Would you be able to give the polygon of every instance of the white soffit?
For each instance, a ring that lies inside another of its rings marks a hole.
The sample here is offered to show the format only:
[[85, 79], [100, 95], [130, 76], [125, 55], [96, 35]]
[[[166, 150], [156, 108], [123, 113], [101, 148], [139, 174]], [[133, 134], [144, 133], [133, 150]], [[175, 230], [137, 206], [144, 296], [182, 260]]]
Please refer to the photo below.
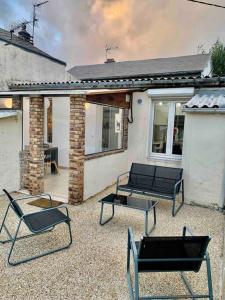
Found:
[[186, 96], [190, 96], [194, 95], [194, 87], [189, 87], [187, 88], [170, 88], [152, 89], [148, 89], [147, 93], [149, 97], [170, 97], [175, 96], [173, 97], [180, 96], [184, 97]]

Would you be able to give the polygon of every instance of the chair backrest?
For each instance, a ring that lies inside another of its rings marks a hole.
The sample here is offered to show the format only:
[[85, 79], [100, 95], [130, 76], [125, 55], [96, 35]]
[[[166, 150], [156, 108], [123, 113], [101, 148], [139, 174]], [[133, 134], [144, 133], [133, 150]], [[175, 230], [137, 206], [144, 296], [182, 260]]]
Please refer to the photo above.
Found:
[[[198, 272], [201, 266], [203, 260], [206, 253], [207, 247], [210, 240], [209, 236], [184, 236], [180, 237], [145, 237], [141, 240], [138, 255], [138, 259], [153, 259], [153, 262], [140, 262], [139, 266], [142, 271], [193, 271]], [[161, 259], [168, 259], [168, 261], [157, 261]], [[179, 259], [179, 261], [172, 261], [172, 259]], [[157, 260], [154, 263], [154, 259]]]
[[12, 196], [4, 189], [3, 190], [3, 191], [7, 196], [12, 206], [12, 207], [19, 218], [21, 218], [23, 215], [23, 213], [19, 205], [14, 201], [12, 200], [14, 200]]
[[152, 165], [142, 164], [136, 163], [132, 163], [132, 164], [129, 177], [129, 184], [134, 186], [138, 186], [140, 188], [148, 188], [152, 187], [154, 181], [155, 173], [156, 166]]

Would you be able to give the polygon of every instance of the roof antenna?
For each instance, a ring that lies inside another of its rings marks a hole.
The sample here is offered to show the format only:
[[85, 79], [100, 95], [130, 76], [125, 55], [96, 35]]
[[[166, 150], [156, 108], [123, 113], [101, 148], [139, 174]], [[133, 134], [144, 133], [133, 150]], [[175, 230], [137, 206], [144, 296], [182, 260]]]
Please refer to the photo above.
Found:
[[119, 48], [118, 46], [114, 46], [106, 44], [105, 47], [105, 55], [106, 59], [105, 63], [114, 62], [115, 62], [114, 58], [110, 58], [109, 59], [108, 54], [111, 50], [115, 50]]
[[31, 21], [24, 20], [20, 22], [10, 26], [10, 38], [12, 41], [13, 34], [15, 31], [21, 28], [24, 28], [24, 25], [26, 29], [26, 25], [31, 23]]
[[38, 8], [43, 5], [47, 3], [48, 2], [50, 1], [42, 1], [44, 2], [37, 3], [33, 5], [33, 18], [32, 23], [33, 27], [32, 31], [33, 41], [34, 44], [34, 30], [37, 22], [39, 21], [36, 15], [36, 8]]

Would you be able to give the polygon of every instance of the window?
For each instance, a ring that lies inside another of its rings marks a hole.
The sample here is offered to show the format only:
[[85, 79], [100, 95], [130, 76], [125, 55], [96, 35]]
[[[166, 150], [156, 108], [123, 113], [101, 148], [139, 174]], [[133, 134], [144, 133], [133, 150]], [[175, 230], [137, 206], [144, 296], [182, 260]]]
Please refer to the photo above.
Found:
[[12, 98], [0, 98], [0, 109], [12, 109]]
[[91, 154], [108, 151], [120, 149], [122, 148], [123, 130], [123, 125], [122, 127], [123, 119], [123, 109], [115, 107], [88, 103], [86, 103], [86, 114], [85, 127], [86, 127], [85, 134], [85, 154]]
[[180, 101], [153, 101], [153, 117], [151, 147], [150, 155], [154, 156], [163, 157], [177, 157], [178, 155], [182, 155], [183, 144], [184, 122], [185, 117], [182, 111], [182, 107], [183, 103]]

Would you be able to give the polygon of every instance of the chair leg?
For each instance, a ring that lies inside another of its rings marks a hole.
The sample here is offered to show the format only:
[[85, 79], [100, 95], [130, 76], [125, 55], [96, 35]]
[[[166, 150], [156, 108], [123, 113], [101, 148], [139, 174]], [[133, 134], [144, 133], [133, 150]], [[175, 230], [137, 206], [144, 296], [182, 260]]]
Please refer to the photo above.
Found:
[[212, 300], [213, 300], [213, 294], [212, 281], [211, 270], [210, 259], [208, 253], [206, 255], [206, 259], [207, 275], [208, 285], [209, 299]]
[[155, 229], [156, 223], [156, 209], [154, 205], [153, 210], [154, 222], [151, 228], [149, 230], [148, 227], [148, 213], [150, 212], [146, 211], [145, 212], [145, 235], [148, 236], [149, 236], [154, 229]]
[[[2, 232], [3, 228], [6, 228], [5, 223], [6, 219], [10, 206], [10, 204], [9, 204], [6, 211], [1, 225], [0, 230], [0, 235]], [[0, 243], [4, 243], [7, 241], [5, 240], [0, 240]], [[8, 234], [7, 229], [6, 232], [9, 236], [11, 240], [11, 237], [12, 239], [11, 235]]]
[[[32, 256], [28, 258], [20, 260], [15, 261], [17, 262], [13, 262], [12, 263], [11, 258], [16, 241], [17, 241], [22, 238], [17, 238], [19, 231], [20, 226], [22, 221], [22, 219], [21, 218], [17, 228], [10, 250], [8, 257], [8, 263], [13, 266], [19, 265], [19, 264], [28, 262], [29, 261], [45, 256], [53, 253], [58, 252], [65, 249], [69, 248], [72, 243], [72, 234], [71, 229], [70, 222], [66, 222], [67, 226], [68, 224], [69, 238], [69, 243], [65, 246], [61, 247], [48, 251], [45, 252], [38, 255]], [[47, 231], [39, 233], [36, 234], [33, 234], [22, 237], [23, 238], [34, 236], [39, 234], [49, 232]]]

